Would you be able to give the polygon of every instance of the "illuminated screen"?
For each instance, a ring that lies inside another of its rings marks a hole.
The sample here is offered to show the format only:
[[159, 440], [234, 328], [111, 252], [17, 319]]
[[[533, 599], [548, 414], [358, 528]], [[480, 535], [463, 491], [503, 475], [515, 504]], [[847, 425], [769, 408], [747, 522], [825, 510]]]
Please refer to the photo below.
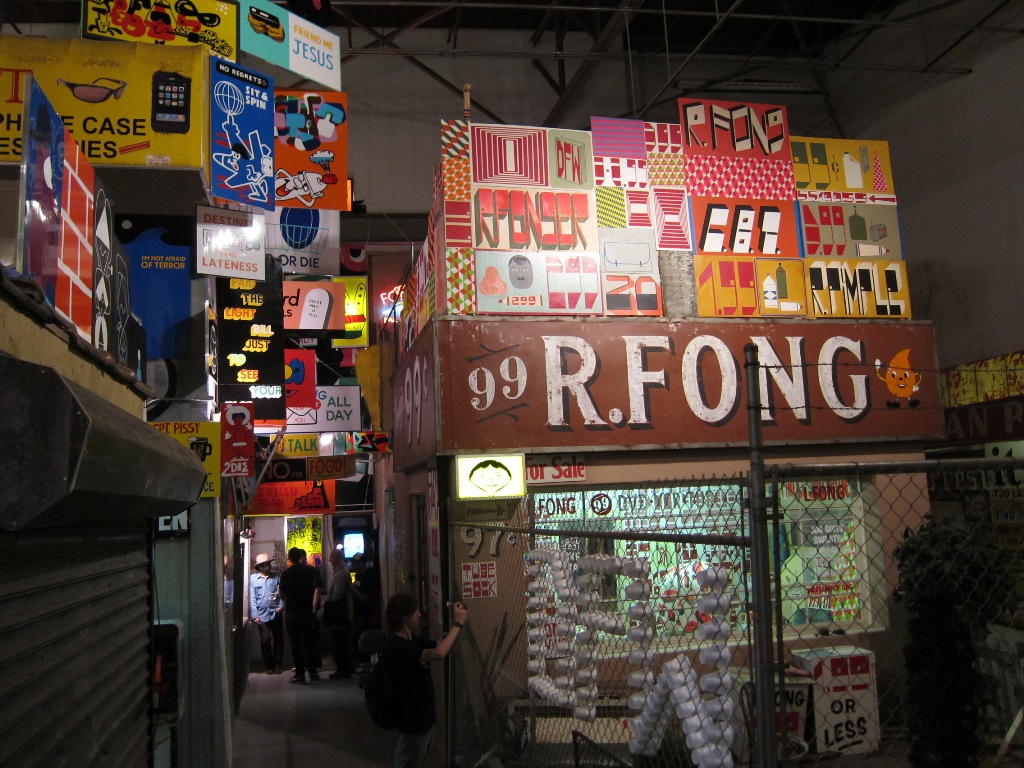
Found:
[[344, 534], [342, 542], [344, 558], [349, 559], [357, 554], [361, 554], [365, 552], [365, 539], [363, 533], [356, 532], [354, 533], [348, 533]]

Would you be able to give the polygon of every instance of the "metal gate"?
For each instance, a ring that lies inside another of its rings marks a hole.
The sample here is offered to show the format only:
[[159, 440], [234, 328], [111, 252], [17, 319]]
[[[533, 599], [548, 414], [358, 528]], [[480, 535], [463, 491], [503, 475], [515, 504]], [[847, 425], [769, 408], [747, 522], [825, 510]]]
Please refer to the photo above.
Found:
[[0, 766], [54, 768], [61, 766], [122, 766], [132, 768], [151, 764], [150, 699], [150, 555], [147, 532], [143, 531], [76, 531], [72, 534], [41, 530], [13, 534], [0, 532], [0, 555], [3, 559], [3, 619], [0, 623]]
[[[695, 765], [694, 754], [708, 740], [687, 724], [688, 709], [648, 706], [665, 676], [671, 703], [692, 700], [674, 684], [690, 678], [703, 702], [726, 698], [732, 703], [701, 708], [718, 714], [711, 733], [727, 737], [734, 765], [796, 765], [839, 760], [843, 767], [905, 768], [938, 737], [930, 726], [975, 710], [977, 727], [942, 728], [982, 757], [1020, 761], [1024, 735], [1015, 732], [1024, 698], [1024, 463], [974, 460], [876, 464], [785, 465], [762, 468], [769, 589], [758, 598], [751, 566], [751, 477], [663, 481], [650, 490], [676, 493], [659, 515], [629, 522], [584, 512], [565, 523], [545, 522], [546, 493], [481, 504], [448, 501], [451, 594], [474, 598], [465, 638], [453, 650], [449, 679], [449, 757], [462, 765]], [[920, 671], [956, 663], [932, 652], [950, 638], [964, 675], [937, 694], [922, 686]], [[758, 754], [757, 696], [775, 700], [774, 760]], [[724, 566], [729, 582], [720, 601], [704, 599], [714, 589], [698, 573]], [[732, 656], [725, 666], [707, 648], [725, 636]], [[757, 664], [756, 637], [769, 636], [767, 665]], [[922, 610], [924, 599], [944, 601], [945, 611]], [[596, 490], [628, 496], [641, 485]], [[718, 617], [726, 634], [701, 629]]]

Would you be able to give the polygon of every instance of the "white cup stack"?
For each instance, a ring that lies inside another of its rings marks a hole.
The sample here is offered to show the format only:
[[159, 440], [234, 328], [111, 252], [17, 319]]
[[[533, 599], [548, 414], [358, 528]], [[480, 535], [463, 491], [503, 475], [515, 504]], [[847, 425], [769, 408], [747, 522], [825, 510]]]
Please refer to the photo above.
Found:
[[691, 756], [697, 768], [733, 768], [731, 750], [735, 737], [734, 729], [728, 724], [736, 706], [729, 697], [734, 685], [734, 679], [728, 670], [733, 655], [728, 643], [731, 628], [726, 618], [731, 608], [731, 598], [726, 592], [729, 582], [729, 570], [722, 566], [713, 566], [696, 573], [694, 577], [702, 592], [697, 601], [697, 611], [712, 615], [710, 620], [698, 626], [695, 634], [704, 644], [697, 653], [701, 664], [712, 669], [699, 676], [699, 688], [711, 697], [697, 700], [697, 711], [692, 717], [700, 723], [698, 730], [687, 732], [687, 743], [692, 750]]

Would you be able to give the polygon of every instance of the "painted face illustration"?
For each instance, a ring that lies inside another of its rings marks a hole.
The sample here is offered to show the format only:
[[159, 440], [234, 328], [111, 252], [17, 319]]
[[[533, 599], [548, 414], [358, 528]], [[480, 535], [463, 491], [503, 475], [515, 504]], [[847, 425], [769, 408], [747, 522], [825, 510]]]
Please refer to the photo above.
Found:
[[488, 460], [479, 463], [470, 471], [469, 480], [476, 486], [490, 495], [494, 495], [503, 488], [508, 485], [512, 478], [509, 469], [498, 461]]
[[530, 260], [522, 256], [514, 256], [509, 259], [508, 270], [509, 278], [512, 285], [517, 288], [526, 289], [531, 287], [533, 282], [533, 266]]

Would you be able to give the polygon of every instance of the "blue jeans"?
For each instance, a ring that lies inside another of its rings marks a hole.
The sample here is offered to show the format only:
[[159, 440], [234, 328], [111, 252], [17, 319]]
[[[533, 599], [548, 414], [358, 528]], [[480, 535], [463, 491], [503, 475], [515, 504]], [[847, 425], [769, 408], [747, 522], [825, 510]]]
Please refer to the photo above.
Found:
[[432, 726], [428, 731], [418, 734], [399, 733], [399, 736], [395, 752], [395, 768], [426, 768], [433, 740], [434, 730]]

